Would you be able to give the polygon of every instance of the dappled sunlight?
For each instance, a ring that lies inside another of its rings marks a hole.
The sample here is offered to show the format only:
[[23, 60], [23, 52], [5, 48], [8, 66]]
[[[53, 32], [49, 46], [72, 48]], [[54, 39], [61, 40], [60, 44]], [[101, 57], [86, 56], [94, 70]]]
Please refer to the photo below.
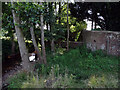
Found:
[[57, 53], [61, 55], [65, 53], [64, 52], [67, 50], [64, 48], [58, 48], [56, 52]]
[[119, 56], [118, 43], [119, 42], [118, 38], [120, 34], [119, 32], [112, 32], [115, 31], [119, 31], [119, 17], [120, 12], [118, 12], [119, 7], [120, 3], [87, 3], [73, 2], [75, 0], [69, 0], [72, 2], [67, 1], [65, 2], [64, 0], [61, 2], [20, 2], [14, 3], [13, 1], [9, 2], [2, 2], [2, 28], [0, 32], [0, 39], [2, 39], [2, 52], [0, 52], [0, 56], [2, 53], [2, 63], [5, 65], [2, 65], [3, 79], [3, 85], [2, 90], [6, 89], [17, 88], [114, 88], [118, 87], [118, 61], [120, 60]]
[[93, 88], [118, 88], [118, 77], [115, 75], [107, 74], [109, 75], [103, 74], [101, 75], [94, 75], [90, 76], [88, 80], [86, 80], [86, 85], [87, 83], [88, 87]]

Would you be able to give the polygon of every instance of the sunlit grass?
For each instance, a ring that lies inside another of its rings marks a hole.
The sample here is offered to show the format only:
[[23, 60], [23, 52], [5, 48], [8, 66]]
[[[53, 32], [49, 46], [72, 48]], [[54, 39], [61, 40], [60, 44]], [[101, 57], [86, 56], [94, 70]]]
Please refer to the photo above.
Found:
[[102, 74], [103, 75], [99, 76], [94, 75], [90, 77], [87, 81], [86, 85], [91, 88], [118, 88], [118, 77], [115, 75], [110, 75], [112, 74], [108, 75]]

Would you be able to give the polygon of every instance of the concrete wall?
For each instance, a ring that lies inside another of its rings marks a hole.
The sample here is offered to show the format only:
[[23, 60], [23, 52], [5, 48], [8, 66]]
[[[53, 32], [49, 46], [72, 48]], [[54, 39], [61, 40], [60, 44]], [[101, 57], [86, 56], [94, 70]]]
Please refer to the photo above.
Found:
[[107, 51], [107, 54], [112, 55], [120, 56], [120, 32], [105, 31], [91, 31], [83, 30], [82, 34], [83, 42], [86, 44], [87, 48], [91, 49], [93, 51], [100, 49]]

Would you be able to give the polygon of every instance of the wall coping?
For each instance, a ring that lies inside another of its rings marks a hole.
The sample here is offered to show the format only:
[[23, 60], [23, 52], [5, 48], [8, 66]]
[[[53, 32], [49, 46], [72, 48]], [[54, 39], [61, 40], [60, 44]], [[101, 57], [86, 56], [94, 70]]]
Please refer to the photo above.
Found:
[[96, 32], [105, 33], [111, 33], [116, 34], [120, 34], [120, 32], [116, 31], [92, 31], [84, 30], [82, 31], [93, 32], [98, 33]]

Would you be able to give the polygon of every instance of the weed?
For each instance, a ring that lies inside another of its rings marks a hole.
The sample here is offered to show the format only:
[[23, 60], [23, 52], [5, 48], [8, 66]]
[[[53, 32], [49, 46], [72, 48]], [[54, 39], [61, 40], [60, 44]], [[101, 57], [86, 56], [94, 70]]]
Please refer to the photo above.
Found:
[[52, 67], [51, 71], [48, 76], [44, 77], [46, 76], [42, 76], [38, 77], [38, 75], [36, 76], [28, 77], [27, 81], [25, 82], [23, 82], [22, 87], [23, 88], [65, 88], [73, 86], [72, 85], [72, 83], [74, 83], [73, 75], [69, 76], [66, 72], [64, 75], [62, 75], [58, 73], [57, 72], [57, 76], [55, 72], [57, 71], [56, 70], [55, 67], [57, 66], [53, 67]]
[[21, 88], [22, 82], [23, 82], [27, 80], [27, 74], [24, 72], [20, 72], [22, 73], [19, 73], [11, 78], [9, 80], [9, 84], [8, 88]]
[[116, 76], [111, 75], [107, 75], [107, 76], [103, 74], [100, 76], [96, 76], [94, 75], [89, 78], [88, 83], [88, 87], [93, 88], [118, 88], [118, 78], [114, 77]]

